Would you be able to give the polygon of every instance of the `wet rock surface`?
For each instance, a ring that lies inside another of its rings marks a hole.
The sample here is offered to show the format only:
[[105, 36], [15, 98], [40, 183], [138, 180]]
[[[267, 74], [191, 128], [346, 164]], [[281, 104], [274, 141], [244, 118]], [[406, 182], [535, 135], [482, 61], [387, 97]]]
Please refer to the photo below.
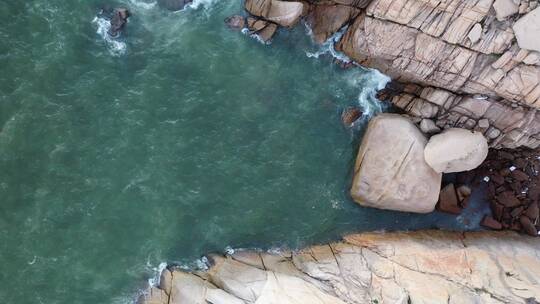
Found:
[[234, 15], [229, 17], [224, 20], [225, 23], [230, 29], [239, 30], [243, 29], [245, 27], [246, 21], [244, 17], [239, 15]]
[[488, 193], [492, 214], [485, 219], [482, 224], [488, 228], [497, 229], [509, 229], [522, 232], [537, 237], [540, 230], [539, 213], [540, 187], [540, 155], [540, 151], [518, 149], [520, 150], [491, 150], [487, 159], [479, 168], [471, 172], [463, 173], [470, 180], [475, 179], [477, 183], [487, 183]]
[[111, 26], [108, 32], [109, 35], [113, 37], [118, 37], [125, 26], [129, 17], [130, 17], [130, 12], [125, 8], [116, 8], [113, 12], [112, 16], [110, 20]]
[[139, 300], [139, 304], [254, 303], [305, 304], [378, 303], [382, 304], [407, 303], [536, 303], [540, 297], [540, 288], [536, 279], [540, 269], [538, 255], [540, 244], [536, 239], [510, 232], [478, 232], [468, 233], [434, 231], [389, 233], [365, 233], [346, 236], [341, 242], [313, 246], [297, 251], [282, 250], [274, 253], [247, 250], [237, 251], [228, 256], [209, 255], [210, 267], [208, 271], [186, 272], [172, 268], [164, 270], [159, 287], [152, 287]]
[[344, 109], [341, 116], [342, 122], [345, 127], [351, 127], [363, 114], [361, 110], [359, 108], [355, 107], [349, 107], [345, 109]]
[[249, 0], [245, 4], [246, 10], [258, 19], [274, 24], [259, 35], [264, 42], [270, 40], [279, 26], [293, 26], [304, 16], [316, 43], [322, 43], [337, 32], [346, 28], [345, 33], [335, 45], [336, 49], [362, 65], [379, 69], [400, 83], [399, 89], [383, 97], [412, 117], [432, 120], [436, 126], [425, 121], [422, 127], [427, 134], [437, 133], [437, 129], [462, 128], [482, 132], [492, 148], [540, 147], [540, 115], [537, 110], [540, 105], [540, 53], [535, 45], [540, 41], [534, 37], [540, 26], [538, 1], [497, 0], [479, 1], [456, 0], [437, 3], [421, 0], [348, 0], [302, 1]]

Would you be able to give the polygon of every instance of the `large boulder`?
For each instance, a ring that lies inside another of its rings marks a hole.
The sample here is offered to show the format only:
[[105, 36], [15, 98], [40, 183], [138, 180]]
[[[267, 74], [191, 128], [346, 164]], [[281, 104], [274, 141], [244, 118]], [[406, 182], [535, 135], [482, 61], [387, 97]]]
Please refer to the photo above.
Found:
[[315, 5], [309, 14], [307, 20], [313, 34], [313, 38], [316, 43], [322, 44], [345, 25], [358, 16], [360, 10], [356, 8], [346, 5], [324, 4], [319, 5]]
[[371, 120], [359, 150], [355, 167], [355, 174], [351, 191], [352, 198], [361, 205], [378, 208], [410, 212], [425, 213], [433, 211], [438, 199], [442, 175], [434, 171], [424, 160], [424, 149], [427, 139], [413, 123], [406, 118], [395, 114], [381, 114]]
[[267, 20], [282, 26], [289, 27], [294, 26], [299, 20], [304, 10], [304, 6], [303, 2], [271, 0], [246, 0], [245, 5], [246, 10], [251, 14], [255, 16], [261, 17]]
[[496, 0], [493, 5], [493, 6], [495, 10], [497, 19], [500, 21], [502, 21], [508, 17], [518, 13], [519, 11], [519, 1], [509, 0]]
[[458, 128], [446, 129], [443, 133], [431, 137], [424, 150], [424, 156], [427, 163], [436, 171], [442, 173], [449, 173], [467, 171], [477, 168], [486, 158], [488, 153], [488, 144], [486, 139], [481, 133]]
[[540, 51], [540, 7], [539, 7], [522, 17], [514, 24], [513, 29], [515, 33], [517, 40], [519, 46], [524, 49], [536, 51]]

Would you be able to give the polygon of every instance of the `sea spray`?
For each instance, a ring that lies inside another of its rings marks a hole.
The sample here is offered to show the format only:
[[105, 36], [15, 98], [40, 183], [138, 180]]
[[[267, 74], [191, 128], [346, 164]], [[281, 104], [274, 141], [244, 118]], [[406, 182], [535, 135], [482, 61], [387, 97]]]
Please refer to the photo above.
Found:
[[[377, 70], [364, 68], [356, 64], [361, 70], [361, 72], [352, 72], [348, 80], [349, 84], [356, 87], [361, 87], [361, 90], [358, 96], [358, 104], [362, 109], [365, 116], [371, 116], [383, 111], [382, 103], [376, 101], [376, 93], [384, 88], [391, 79]], [[354, 62], [353, 60], [343, 53], [336, 50], [335, 45], [342, 37], [347, 30], [348, 26], [345, 26], [325, 41], [322, 45], [318, 46], [318, 50], [314, 51], [315, 52], [306, 51], [306, 55], [310, 58], [318, 58], [323, 55], [330, 55], [338, 61], [346, 63]], [[307, 23], [304, 23], [306, 30], [306, 34], [310, 36], [313, 42], [313, 34], [312, 30]]]
[[121, 56], [125, 54], [127, 49], [126, 43], [110, 36], [108, 32], [111, 27], [110, 20], [100, 16], [96, 16], [91, 22], [97, 25], [97, 29], [96, 33], [102, 38], [105, 43], [107, 48], [112, 56]]
[[138, 8], [144, 9], [145, 10], [149, 10], [155, 8], [157, 4], [157, 1], [151, 1], [133, 0], [129, 0], [129, 4], [130, 4]]
[[247, 28], [243, 28], [241, 31], [241, 33], [250, 37], [257, 40], [260, 43], [264, 45], [270, 45], [271, 43], [271, 41], [264, 41], [258, 34], [254, 33]]
[[217, 2], [216, 0], [194, 0], [194, 1], [187, 5], [186, 4], [186, 8], [197, 9], [199, 9], [201, 6], [206, 8], [210, 8], [213, 4]]
[[383, 111], [383, 103], [377, 101], [376, 95], [378, 91], [384, 89], [388, 83], [391, 79], [391, 78], [377, 70], [373, 69], [364, 69], [368, 71], [367, 74], [365, 71], [360, 75], [352, 79], [351, 80], [352, 84], [358, 86], [362, 87], [362, 88], [358, 97], [358, 103], [362, 108], [365, 115], [371, 116]]
[[168, 263], [162, 262], [156, 267], [154, 267], [152, 268], [153, 272], [153, 276], [152, 277], [148, 279], [148, 285], [152, 287], [159, 286], [160, 282], [161, 274], [166, 268]]
[[[321, 45], [317, 48], [319, 49], [313, 52], [306, 51], [306, 56], [310, 58], [318, 58], [323, 55], [329, 54], [334, 58], [342, 62], [348, 63], [352, 61], [348, 56], [341, 52], [335, 50], [335, 44], [339, 41], [346, 31], [348, 27], [344, 27], [329, 38]], [[306, 30], [306, 34], [311, 37], [313, 42], [313, 34], [312, 30], [307, 23], [304, 23]]]

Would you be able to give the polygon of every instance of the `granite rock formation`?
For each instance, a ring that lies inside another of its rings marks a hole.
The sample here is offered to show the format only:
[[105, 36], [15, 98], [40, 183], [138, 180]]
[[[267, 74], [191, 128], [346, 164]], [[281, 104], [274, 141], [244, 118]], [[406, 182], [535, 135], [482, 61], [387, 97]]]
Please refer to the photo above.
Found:
[[424, 149], [427, 142], [426, 138], [415, 125], [406, 118], [396, 114], [381, 114], [371, 119], [367, 131], [362, 140], [356, 161], [351, 192], [353, 199], [361, 205], [383, 209], [422, 213], [427, 213], [433, 211], [438, 199], [442, 175], [431, 168], [424, 159]]
[[279, 26], [289, 27], [295, 25], [303, 16], [311, 29], [315, 43], [322, 43], [339, 31], [346, 28], [345, 33], [334, 47], [361, 65], [378, 69], [394, 78], [390, 88], [381, 94], [416, 120], [430, 134], [454, 127], [480, 131], [488, 138], [491, 148], [540, 147], [540, 121], [538, 111], [540, 104], [540, 52], [538, 44], [540, 33], [540, 8], [537, 0], [447, 0], [443, 1], [411, 0], [334, 0], [314, 1], [247, 0], [244, 7], [251, 14], [250, 31], [260, 36], [263, 41], [269, 41]]
[[360, 64], [380, 69], [397, 81], [406, 84], [413, 83], [417, 85], [407, 89], [408, 85], [402, 86], [403, 90], [396, 92], [391, 99], [396, 105], [415, 117], [432, 119], [439, 128], [464, 127], [470, 129], [482, 129], [493, 148], [511, 148], [522, 146], [533, 148], [540, 146], [540, 120], [536, 111], [540, 104], [540, 55], [535, 45], [539, 26], [537, 1], [519, 1], [517, 11], [508, 8], [505, 1], [480, 1], [454, 0], [433, 2], [422, 0], [373, 0], [354, 21], [336, 47]]
[[540, 272], [540, 244], [536, 239], [510, 232], [491, 232], [459, 233], [436, 231], [401, 233], [366, 233], [347, 236], [340, 242], [310, 247], [300, 251], [272, 253], [253, 251], [238, 251], [229, 256], [214, 255], [209, 257], [211, 264], [209, 270], [189, 273], [172, 269], [164, 270], [158, 287], [153, 287], [140, 298], [139, 304], [192, 304], [209, 303], [248, 304], [311, 304], [420, 303], [537, 303], [540, 298], [540, 286], [538, 279]]
[[446, 130], [440, 134], [435, 135], [430, 138], [424, 150], [424, 156], [425, 160], [436, 172], [443, 173], [450, 173], [468, 171], [477, 168], [484, 161], [488, 154], [488, 146], [487, 141], [481, 133], [460, 128], [452, 128]]
[[540, 51], [540, 8], [537, 0], [449, 0], [441, 1], [413, 0], [346, 0], [302, 1], [246, 0], [245, 8], [250, 14], [272, 26], [264, 33], [263, 41], [269, 41], [275, 33], [277, 26], [293, 26], [303, 15], [312, 30], [314, 42], [321, 43], [345, 27], [345, 33], [335, 47], [356, 62], [365, 66], [376, 68], [392, 77], [394, 81], [384, 96], [419, 122], [426, 118], [434, 122], [424, 121], [423, 128], [431, 134], [443, 129], [458, 127], [482, 132], [489, 141], [489, 146], [495, 148], [540, 147]]

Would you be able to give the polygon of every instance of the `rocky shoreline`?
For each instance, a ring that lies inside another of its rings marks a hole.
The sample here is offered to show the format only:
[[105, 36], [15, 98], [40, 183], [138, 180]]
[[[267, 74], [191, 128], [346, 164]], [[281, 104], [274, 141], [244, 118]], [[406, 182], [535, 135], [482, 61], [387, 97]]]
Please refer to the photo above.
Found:
[[[345, 31], [334, 47], [353, 60], [357, 64], [378, 69], [392, 77], [392, 82], [378, 94], [379, 98], [390, 102], [402, 112], [402, 118], [381, 115], [371, 123], [359, 149], [351, 195], [361, 205], [379, 208], [420, 213], [431, 212], [438, 202], [440, 210], [458, 214], [466, 205], [465, 198], [454, 190], [460, 187], [470, 194], [472, 185], [441, 185], [441, 174], [470, 171], [476, 169], [486, 158], [489, 149], [522, 149], [533, 159], [528, 172], [523, 175], [520, 186], [511, 178], [505, 179], [489, 195], [494, 207], [503, 203], [493, 194], [503, 192], [503, 188], [513, 190], [511, 197], [518, 205], [504, 207], [508, 215], [514, 212], [512, 219], [503, 224], [502, 215], [489, 218], [482, 222], [489, 228], [500, 227], [523, 231], [531, 235], [537, 235], [539, 230], [538, 198], [538, 163], [533, 156], [539, 156], [540, 136], [540, 47], [533, 37], [540, 35], [540, 8], [537, 1], [470, 1], [458, 0], [434, 3], [423, 0], [308, 1], [246, 0], [245, 8], [249, 15], [245, 20], [240, 14], [225, 22], [246, 25], [249, 31], [267, 42], [275, 34], [278, 27], [293, 27], [303, 18], [312, 31], [314, 43], [322, 43], [339, 31]], [[491, 161], [483, 164], [482, 169], [474, 171], [488, 182], [494, 171], [505, 169]], [[344, 124], [350, 125], [354, 117], [358, 117], [353, 110], [343, 114]], [[521, 217], [519, 210], [529, 210], [527, 217]]]
[[[246, 29], [264, 42], [271, 40], [280, 27], [293, 27], [303, 18], [311, 29], [315, 43], [322, 43], [339, 31], [345, 31], [334, 47], [360, 65], [377, 69], [392, 77], [392, 82], [377, 95], [401, 110], [401, 114], [382, 114], [372, 119], [358, 151], [351, 194], [355, 201], [364, 206], [410, 212], [428, 213], [435, 209], [456, 214], [466, 207], [468, 197], [480, 181], [487, 183], [492, 213], [481, 222], [484, 226], [495, 230], [508, 229], [538, 237], [540, 229], [539, 212], [540, 188], [540, 41], [540, 8], [535, 0], [430, 1], [424, 0], [335, 0], [313, 1], [245, 0], [247, 15], [235, 15], [225, 21], [231, 29]], [[367, 233], [346, 236], [342, 242], [310, 247], [297, 252], [284, 251], [280, 253], [241, 251], [228, 255], [209, 255], [209, 271], [184, 272], [170, 267], [162, 273], [160, 283], [140, 299], [140, 303], [402, 303], [538, 303], [540, 296], [540, 244], [537, 239], [512, 232], [467, 232], [419, 231], [421, 232]], [[350, 125], [358, 116], [358, 110], [352, 109], [342, 117], [345, 124]], [[455, 183], [441, 184], [443, 174], [457, 174]]]
[[202, 303], [223, 304], [265, 303], [280, 304], [295, 303], [299, 304], [382, 303], [537, 303], [540, 298], [540, 284], [537, 277], [540, 272], [540, 243], [536, 239], [511, 232], [465, 232], [424, 231], [420, 232], [368, 233], [349, 235], [339, 242], [314, 246], [298, 251], [283, 250], [279, 252], [237, 251], [228, 255], [208, 255], [209, 267], [207, 271], [187, 272], [170, 267], [162, 272], [160, 282], [139, 299], [139, 304], [198, 304]]

